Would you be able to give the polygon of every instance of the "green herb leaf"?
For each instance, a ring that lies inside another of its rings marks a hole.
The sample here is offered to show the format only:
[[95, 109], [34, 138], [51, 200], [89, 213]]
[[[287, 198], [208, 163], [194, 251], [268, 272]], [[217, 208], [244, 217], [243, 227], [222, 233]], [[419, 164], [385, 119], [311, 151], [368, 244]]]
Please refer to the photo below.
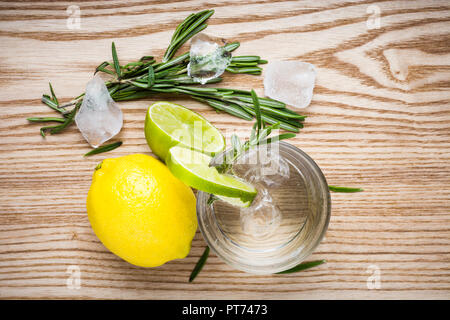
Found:
[[30, 117], [32, 118], [27, 118], [28, 121], [33, 122], [58, 122], [63, 123], [67, 120], [65, 118], [51, 117]]
[[101, 146], [88, 152], [84, 155], [85, 157], [90, 156], [101, 153], [107, 152], [115, 149], [121, 146], [122, 145], [122, 141], [118, 141], [107, 145]]
[[231, 58], [233, 63], [238, 62], [257, 62], [261, 59], [260, 58], [259, 56], [236, 56]]
[[214, 14], [214, 10], [204, 10], [193, 15], [189, 15], [185, 20], [178, 25], [172, 37], [171, 42], [168, 47], [164, 55], [163, 59], [163, 63], [164, 63], [170, 60], [176, 52], [182, 45], [196, 34], [200, 32], [207, 27], [206, 20]]
[[273, 142], [280, 141], [286, 139], [292, 138], [296, 136], [296, 134], [294, 133], [284, 133], [279, 135], [271, 137], [259, 142], [259, 144], [269, 144]]
[[335, 186], [329, 185], [329, 190], [334, 192], [347, 193], [353, 193], [360, 192], [364, 191], [364, 190], [360, 188], [344, 187]]
[[63, 109], [59, 108], [58, 104], [53, 101], [48, 95], [44, 94], [42, 97], [41, 101], [45, 104], [52, 109], [61, 113], [63, 113], [66, 111]]
[[259, 136], [259, 133], [262, 127], [262, 122], [260, 106], [258, 97], [253, 89], [251, 90], [251, 94], [255, 111], [255, 114], [257, 122], [257, 127], [256, 136]]
[[256, 130], [257, 126], [257, 123], [255, 122], [253, 126], [252, 127], [252, 128], [249, 140], [250, 142], [255, 141], [256, 141], [256, 137], [257, 129]]
[[59, 103], [57, 98], [55, 94], [52, 86], [50, 82], [49, 81], [49, 86], [52, 97], [52, 99], [55, 103], [58, 107], [59, 105]]
[[147, 81], [148, 88], [150, 88], [154, 85], [155, 81], [155, 76], [153, 66], [150, 65], [148, 71], [148, 83]]
[[275, 273], [278, 274], [286, 274], [293, 273], [305, 270], [322, 264], [326, 262], [326, 260], [316, 260], [318, 261], [314, 261], [302, 263], [290, 269], [281, 272]]
[[242, 148], [242, 145], [240, 140], [237, 135], [233, 134], [231, 137], [231, 142], [233, 149], [236, 154], [240, 152]]
[[271, 134], [272, 130], [277, 129], [280, 127], [280, 123], [278, 122], [276, 123], [266, 127], [260, 131], [260, 133], [258, 137], [258, 143]]
[[204, 251], [202, 255], [195, 266], [189, 278], [189, 282], [191, 282], [195, 279], [198, 274], [202, 269], [207, 260], [208, 256], [209, 256], [210, 248], [207, 246]]
[[115, 44], [116, 43], [112, 42], [112, 54], [114, 65], [115, 70], [117, 75], [117, 78], [120, 79], [121, 77], [121, 69], [118, 58], [116, 49]]
[[73, 123], [76, 113], [81, 105], [82, 101], [81, 99], [75, 106], [68, 114], [67, 118], [65, 118], [65, 120], [62, 124], [55, 126], [45, 127], [41, 128], [41, 134], [44, 138], [45, 136], [45, 131], [49, 129], [51, 134], [54, 134], [58, 133], [62, 131], [68, 126], [72, 123]]
[[231, 52], [237, 49], [238, 47], [239, 49], [240, 43], [238, 42], [231, 42], [233, 43], [226, 44], [224, 47], [225, 50], [229, 52]]
[[207, 205], [212, 205], [214, 201], [218, 199], [214, 194], [210, 194], [210, 195], [207, 201]]
[[98, 66], [97, 67], [94, 73], [94, 75], [98, 72], [100, 71], [106, 73], [113, 75], [114, 75], [114, 72], [110, 70], [106, 69], [106, 67], [110, 66], [110, 63], [108, 61], [104, 61]]

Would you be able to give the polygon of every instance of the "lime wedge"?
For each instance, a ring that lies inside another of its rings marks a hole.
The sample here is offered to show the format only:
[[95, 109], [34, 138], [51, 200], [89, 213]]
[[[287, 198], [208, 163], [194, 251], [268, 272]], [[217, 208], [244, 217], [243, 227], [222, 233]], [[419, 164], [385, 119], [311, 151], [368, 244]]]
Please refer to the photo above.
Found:
[[233, 206], [235, 206], [243, 208], [249, 207], [252, 202], [253, 201], [243, 201], [239, 198], [228, 197], [217, 195], [216, 196], [217, 198], [230, 204]]
[[210, 167], [209, 164], [212, 158], [205, 154], [179, 146], [175, 146], [170, 149], [166, 158], [166, 164], [172, 173], [179, 179], [188, 185], [199, 190], [216, 195], [231, 198], [238, 198], [233, 200], [237, 203], [242, 203], [243, 206], [250, 204], [258, 192], [253, 186], [243, 180], [231, 175], [225, 174], [220, 174], [215, 167]]
[[225, 140], [221, 133], [210, 123], [204, 118], [198, 114], [182, 106], [168, 102], [161, 101], [153, 104], [148, 108], [145, 123], [145, 134], [147, 142], [153, 152], [163, 160], [165, 159], [168, 151], [171, 147], [178, 145], [192, 149], [211, 155], [221, 152], [225, 147]]

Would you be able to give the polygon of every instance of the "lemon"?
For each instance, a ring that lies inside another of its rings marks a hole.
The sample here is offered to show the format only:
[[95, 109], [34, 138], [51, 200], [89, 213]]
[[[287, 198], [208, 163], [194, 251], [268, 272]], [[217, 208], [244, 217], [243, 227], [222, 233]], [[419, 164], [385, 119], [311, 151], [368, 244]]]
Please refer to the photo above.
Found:
[[196, 208], [196, 199], [191, 189], [173, 175], [163, 163], [153, 157], [142, 154], [133, 154], [121, 157], [106, 159], [96, 167], [87, 199], [87, 208], [89, 220], [96, 235], [109, 250], [129, 263], [144, 267], [156, 267], [174, 259], [180, 259], [186, 257], [190, 250], [192, 240], [196, 232], [197, 227]]
[[222, 151], [225, 147], [225, 141], [223, 136], [217, 128], [216, 128], [204, 118], [198, 114], [182, 106], [168, 102], [161, 101], [153, 103], [148, 109], [145, 122], [145, 136], [148, 144], [152, 150], [160, 159], [165, 160], [168, 150], [175, 145], [183, 146], [204, 153], [212, 155]]

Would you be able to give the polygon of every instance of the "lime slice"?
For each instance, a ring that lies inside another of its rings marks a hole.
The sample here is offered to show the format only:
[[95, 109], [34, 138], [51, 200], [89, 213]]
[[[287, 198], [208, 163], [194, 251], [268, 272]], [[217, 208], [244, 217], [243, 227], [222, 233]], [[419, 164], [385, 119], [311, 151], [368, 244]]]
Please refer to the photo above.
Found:
[[220, 174], [215, 167], [210, 167], [209, 164], [212, 158], [208, 155], [183, 147], [177, 146], [171, 148], [168, 153], [166, 159], [166, 164], [170, 170], [175, 176], [188, 185], [199, 190], [216, 195], [232, 198], [237, 198], [241, 201], [235, 200], [245, 206], [246, 202], [250, 203], [258, 193], [254, 187], [243, 180], [231, 175], [225, 174]]
[[253, 201], [243, 201], [239, 198], [228, 197], [217, 195], [216, 196], [217, 198], [230, 204], [233, 206], [235, 206], [243, 208], [249, 207], [252, 202]]
[[145, 124], [145, 134], [147, 142], [153, 152], [163, 160], [165, 159], [168, 151], [173, 146], [178, 145], [196, 150], [211, 155], [221, 152], [225, 147], [225, 140], [221, 133], [210, 123], [204, 118], [198, 114], [182, 106], [168, 102], [161, 102], [153, 103], [148, 109]]

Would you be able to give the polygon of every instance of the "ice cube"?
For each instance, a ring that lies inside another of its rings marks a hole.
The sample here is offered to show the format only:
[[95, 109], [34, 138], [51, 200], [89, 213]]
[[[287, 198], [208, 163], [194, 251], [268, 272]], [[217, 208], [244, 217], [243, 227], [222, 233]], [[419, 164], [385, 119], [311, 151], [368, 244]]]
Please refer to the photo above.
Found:
[[253, 148], [241, 155], [232, 166], [233, 173], [251, 183], [261, 183], [268, 187], [274, 187], [280, 185], [290, 177], [289, 163], [279, 154], [279, 144], [277, 143], [261, 145], [259, 147]]
[[249, 207], [240, 209], [240, 224], [243, 232], [255, 238], [260, 239], [269, 236], [280, 226], [281, 220], [281, 212], [278, 207], [274, 204], [273, 200], [268, 190], [263, 185], [257, 185], [258, 194]]
[[265, 95], [269, 97], [283, 102], [297, 108], [306, 108], [310, 103], [312, 98], [315, 82], [316, 72], [315, 68], [312, 64], [298, 61], [275, 61], [269, 63], [265, 70], [264, 81]]
[[123, 121], [122, 111], [120, 109], [111, 97], [106, 86], [100, 76], [96, 75], [93, 79], [88, 82], [82, 104], [75, 117], [76, 124], [83, 136], [92, 147], [96, 148], [117, 134], [118, 134], [122, 127]]
[[204, 84], [209, 80], [221, 76], [231, 61], [231, 53], [225, 50], [220, 44], [218, 40], [203, 33], [201, 33], [192, 38], [190, 49], [190, 61], [187, 68], [188, 75], [196, 82]]

